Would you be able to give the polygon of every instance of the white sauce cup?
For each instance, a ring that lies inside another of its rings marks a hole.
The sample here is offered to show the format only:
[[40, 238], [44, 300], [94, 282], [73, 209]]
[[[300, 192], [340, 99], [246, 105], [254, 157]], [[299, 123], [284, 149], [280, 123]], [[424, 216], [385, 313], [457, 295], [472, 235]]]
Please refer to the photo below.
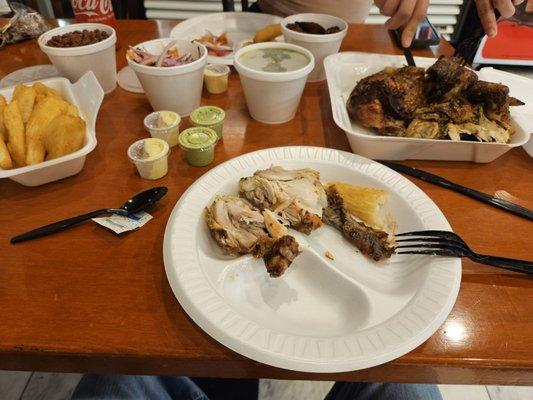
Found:
[[[277, 124], [286, 122], [294, 118], [309, 74], [315, 66], [313, 53], [304, 48], [293, 44], [274, 42], [268, 42], [249, 45], [242, 48], [235, 54], [234, 65], [239, 74], [249, 112], [252, 117], [257, 121], [269, 124]], [[266, 48], [283, 48], [296, 51], [305, 54], [309, 60], [308, 64], [298, 70], [283, 72], [267, 72], [250, 68], [240, 63], [240, 57], [246, 52]]]
[[[167, 142], [161, 139], [155, 138], [148, 138], [146, 139], [142, 139], [135, 142], [128, 148], [128, 157], [135, 165], [140, 176], [145, 179], [152, 180], [160, 179], [166, 175], [168, 171], [168, 162], [169, 146]], [[150, 140], [159, 146], [160, 152], [152, 157], [139, 157], [142, 152], [141, 149], [145, 146], [145, 142], [149, 142]]]
[[157, 124], [159, 117], [159, 112], [153, 112], [145, 117], [144, 122], [145, 129], [149, 131], [152, 137], [161, 139], [167, 142], [171, 148], [177, 145], [180, 131], [180, 126], [181, 120], [180, 116], [175, 112], [176, 120], [174, 124], [170, 126], [158, 127]]

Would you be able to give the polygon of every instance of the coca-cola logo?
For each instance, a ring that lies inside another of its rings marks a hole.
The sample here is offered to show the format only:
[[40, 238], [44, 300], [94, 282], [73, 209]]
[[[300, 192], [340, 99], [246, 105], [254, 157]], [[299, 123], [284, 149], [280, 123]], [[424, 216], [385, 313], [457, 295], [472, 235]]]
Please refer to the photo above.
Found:
[[71, 2], [74, 10], [77, 14], [81, 14], [89, 16], [100, 15], [105, 15], [109, 14], [113, 12], [113, 8], [111, 0], [72, 0]]

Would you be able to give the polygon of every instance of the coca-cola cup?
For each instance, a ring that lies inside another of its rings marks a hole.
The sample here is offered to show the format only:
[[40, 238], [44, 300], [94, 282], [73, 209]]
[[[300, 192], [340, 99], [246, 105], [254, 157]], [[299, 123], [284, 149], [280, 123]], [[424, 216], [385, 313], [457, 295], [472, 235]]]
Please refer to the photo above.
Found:
[[[117, 25], [113, 7], [111, 0], [71, 0], [71, 3], [75, 17], [77, 23], [99, 23], [111, 26], [116, 32], [117, 28]], [[114, 47], [118, 49], [120, 46], [118, 38]]]
[[76, 21], [81, 23], [86, 22], [100, 23], [116, 27], [116, 20], [111, 0], [71, 0], [71, 3], [76, 20]]

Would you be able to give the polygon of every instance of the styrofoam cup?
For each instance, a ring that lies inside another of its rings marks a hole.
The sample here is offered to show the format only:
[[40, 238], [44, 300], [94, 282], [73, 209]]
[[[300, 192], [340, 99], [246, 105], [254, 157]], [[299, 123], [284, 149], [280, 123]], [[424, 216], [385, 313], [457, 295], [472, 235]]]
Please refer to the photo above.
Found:
[[[260, 122], [271, 124], [277, 124], [289, 121], [294, 118], [308, 76], [315, 64], [313, 54], [306, 49], [293, 44], [274, 42], [252, 44], [244, 47], [235, 54], [234, 65], [239, 74], [249, 112], [254, 119]], [[285, 72], [268, 72], [251, 69], [240, 62], [240, 57], [245, 53], [252, 50], [262, 48], [285, 48], [297, 51], [306, 55], [310, 60], [307, 65], [297, 70]]]
[[[117, 40], [116, 34], [114, 29], [107, 25], [95, 23], [79, 23], [53, 29], [46, 32], [41, 35], [38, 40], [39, 47], [49, 58], [55, 67], [61, 75], [67, 78], [72, 82], [76, 81], [88, 71], [93, 71], [102, 88], [106, 94], [114, 90], [116, 86], [117, 76], [116, 67], [115, 44]], [[47, 46], [46, 43], [54, 36], [85, 29], [90, 30], [98, 29], [108, 33], [109, 37], [102, 41], [92, 44], [83, 46], [63, 48]]]
[[[316, 82], [326, 80], [323, 62], [324, 58], [339, 51], [343, 39], [347, 33], [348, 24], [343, 19], [327, 14], [303, 13], [289, 16], [281, 21], [281, 28], [285, 41], [306, 48], [312, 53], [315, 58], [315, 67], [308, 77], [308, 82]], [[338, 26], [341, 30], [337, 33], [320, 35], [297, 32], [287, 28], [286, 25], [297, 21], [304, 22], [315, 22], [327, 29], [334, 26]]]
[[145, 92], [152, 107], [155, 111], [166, 110], [174, 111], [183, 117], [189, 115], [191, 111], [200, 106], [203, 82], [203, 71], [207, 61], [207, 49], [202, 44], [168, 38], [162, 38], [141, 43], [135, 46], [142, 48], [151, 54], [161, 54], [167, 44], [174, 41], [180, 55], [188, 52], [199, 58], [188, 64], [171, 67], [160, 67], [141, 65], [127, 58], [128, 63], [135, 72]]

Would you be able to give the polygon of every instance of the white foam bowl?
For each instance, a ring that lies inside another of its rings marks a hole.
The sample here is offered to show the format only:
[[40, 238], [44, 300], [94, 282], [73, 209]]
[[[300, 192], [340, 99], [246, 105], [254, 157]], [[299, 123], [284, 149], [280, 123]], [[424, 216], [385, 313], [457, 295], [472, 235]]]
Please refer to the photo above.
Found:
[[[0, 169], [0, 178], [9, 178], [25, 186], [37, 186], [71, 176], [80, 172], [84, 165], [87, 154], [95, 148], [97, 143], [95, 131], [96, 120], [99, 108], [104, 97], [104, 93], [93, 72], [89, 71], [73, 85], [65, 78], [52, 78], [39, 81], [61, 93], [66, 101], [77, 106], [80, 117], [86, 121], [86, 133], [83, 147], [77, 151], [61, 157], [36, 164], [7, 170]], [[0, 95], [4, 96], [9, 103], [15, 87], [0, 89]]]
[[[323, 62], [324, 58], [339, 51], [342, 41], [347, 34], [348, 24], [343, 19], [327, 14], [305, 13], [288, 16], [281, 21], [281, 28], [285, 41], [306, 48], [312, 53], [315, 58], [315, 66], [308, 78], [308, 82], [315, 82], [322, 81], [326, 79]], [[312, 34], [297, 32], [287, 28], [287, 25], [297, 21], [302, 22], [315, 22], [327, 29], [334, 26], [338, 26], [341, 30], [337, 33], [322, 35]]]
[[[88, 71], [92, 71], [106, 94], [114, 90], [116, 86], [117, 77], [116, 66], [115, 46], [117, 39], [115, 31], [113, 28], [107, 25], [95, 23], [79, 23], [57, 28], [51, 30], [44, 33], [39, 37], [38, 42], [40, 48], [49, 58], [60, 74], [69, 79], [72, 83], [76, 81], [80, 78]], [[54, 36], [85, 29], [90, 30], [98, 29], [107, 32], [110, 36], [106, 39], [97, 43], [84, 46], [65, 48], [47, 46], [46, 43]]]
[[201, 54], [198, 59], [188, 64], [171, 67], [158, 67], [141, 65], [127, 58], [128, 63], [135, 72], [145, 92], [152, 107], [155, 111], [166, 110], [174, 111], [183, 117], [188, 115], [200, 105], [203, 82], [203, 71], [207, 61], [207, 50], [204, 45], [183, 40], [177, 40], [169, 38], [150, 40], [139, 44], [133, 47], [140, 47], [153, 54], [161, 54], [165, 47], [172, 41], [176, 41], [176, 46], [180, 55], [189, 52], [195, 55]]
[[[252, 117], [257, 121], [269, 124], [277, 124], [286, 122], [293, 119], [298, 107], [305, 85], [308, 76], [315, 64], [313, 54], [305, 48], [293, 44], [274, 42], [268, 42], [249, 45], [242, 48], [235, 55], [234, 65], [239, 74], [249, 112]], [[310, 59], [309, 63], [302, 68], [293, 71], [283, 72], [267, 72], [252, 69], [242, 64], [239, 59], [246, 52], [262, 48], [284, 48], [294, 50], [304, 54]]]

